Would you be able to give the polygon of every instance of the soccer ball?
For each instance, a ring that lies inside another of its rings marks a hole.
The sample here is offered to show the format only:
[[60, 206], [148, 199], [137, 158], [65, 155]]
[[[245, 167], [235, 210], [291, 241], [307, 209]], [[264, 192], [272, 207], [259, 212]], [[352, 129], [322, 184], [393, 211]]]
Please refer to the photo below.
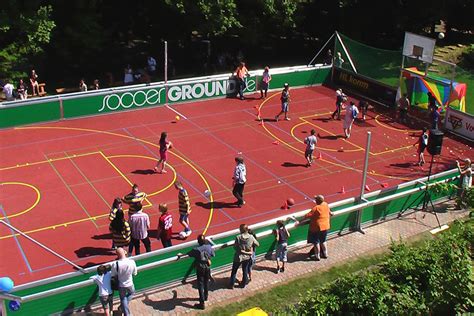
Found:
[[211, 194], [211, 192], [210, 191], [206, 189], [204, 192], [204, 196], [207, 198], [209, 198]]
[[443, 32], [441, 32], [438, 34], [438, 38], [440, 39], [444, 39], [445, 35]]

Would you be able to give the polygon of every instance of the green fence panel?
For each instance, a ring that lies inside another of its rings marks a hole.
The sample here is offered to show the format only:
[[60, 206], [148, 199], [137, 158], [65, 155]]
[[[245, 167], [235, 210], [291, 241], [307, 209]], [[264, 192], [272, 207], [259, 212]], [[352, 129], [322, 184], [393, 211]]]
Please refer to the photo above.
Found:
[[0, 128], [4, 128], [25, 125], [40, 122], [55, 121], [60, 119], [60, 111], [59, 102], [56, 100], [42, 103], [33, 103], [9, 107], [0, 107]]

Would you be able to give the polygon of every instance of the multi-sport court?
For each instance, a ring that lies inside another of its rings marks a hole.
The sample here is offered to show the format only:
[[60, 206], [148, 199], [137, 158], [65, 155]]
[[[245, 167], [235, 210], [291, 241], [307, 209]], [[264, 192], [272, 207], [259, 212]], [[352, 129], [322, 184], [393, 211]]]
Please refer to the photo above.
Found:
[[[178, 222], [177, 193], [173, 186], [175, 179], [181, 180], [189, 192], [193, 210], [190, 217], [193, 240], [198, 233], [214, 234], [234, 229], [241, 223], [252, 224], [312, 207], [314, 194], [322, 194], [331, 202], [359, 195], [368, 131], [372, 133], [367, 181], [368, 190], [379, 190], [428, 175], [428, 163], [423, 167], [414, 166], [417, 161], [415, 143], [422, 127], [429, 123], [413, 116], [408, 127], [394, 121], [394, 112], [380, 106], [370, 107], [366, 121], [357, 120], [353, 126], [351, 139], [342, 138], [342, 121], [329, 119], [335, 105], [335, 91], [322, 86], [291, 89], [290, 120], [275, 122], [274, 117], [280, 110], [279, 90], [272, 92], [267, 99], [260, 99], [258, 94], [248, 95], [246, 100], [226, 98], [143, 109], [64, 121], [19, 127], [0, 131], [0, 147], [1, 211], [0, 218], [84, 268], [115, 259], [111, 246], [108, 215], [113, 198], [126, 195], [135, 182], [148, 196], [143, 208], [151, 218], [152, 250], [163, 248], [155, 238], [159, 203], [167, 203], [174, 217], [174, 232], [183, 230]], [[1, 274], [10, 276], [19, 284], [73, 271], [69, 264], [1, 225], [0, 230]], [[433, 173], [453, 168], [455, 159], [471, 154], [469, 144], [446, 134], [441, 155], [435, 158]], [[236, 208], [231, 190], [234, 158], [239, 155], [244, 156], [249, 178], [244, 191], [246, 203], [242, 208]], [[167, 131], [174, 148], [170, 152], [168, 174], [157, 174], [152, 171], [158, 156], [158, 141], [161, 131]], [[314, 127], [318, 134], [318, 147], [315, 153], [316, 160], [312, 167], [305, 168], [303, 140]], [[295, 199], [295, 205], [290, 209], [281, 208], [288, 197]], [[204, 194], [205, 189], [213, 193], [208, 199]], [[259, 110], [263, 122], [255, 120]]]

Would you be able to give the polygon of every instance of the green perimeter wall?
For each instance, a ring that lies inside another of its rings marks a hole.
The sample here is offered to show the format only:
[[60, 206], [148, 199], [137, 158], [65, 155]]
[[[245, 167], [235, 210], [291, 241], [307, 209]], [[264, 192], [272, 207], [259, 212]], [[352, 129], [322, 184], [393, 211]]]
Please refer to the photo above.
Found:
[[[165, 105], [167, 101], [169, 104], [223, 97], [234, 97], [237, 92], [236, 82], [232, 77], [224, 76], [215, 76], [206, 78], [193, 78], [182, 80], [170, 81], [167, 87], [163, 84], [122, 87], [115, 89], [107, 89], [91, 92], [55, 96], [23, 102], [17, 106], [7, 107], [9, 106], [0, 107], [0, 128], [5, 128], [43, 122], [109, 113], [140, 108]], [[292, 87], [318, 85], [328, 80], [331, 68], [327, 67], [318, 68], [312, 67], [295, 67], [295, 69], [287, 68], [276, 69], [271, 84], [271, 89], [278, 89], [288, 82]], [[246, 94], [258, 91], [260, 76], [252, 75], [246, 79], [247, 83]]]
[[[14, 312], [8, 312], [8, 315], [47, 315], [80, 308], [91, 305], [96, 304], [98, 299], [96, 285], [92, 285], [73, 290], [60, 294], [28, 302], [22, 303], [21, 310]], [[140, 271], [134, 279], [137, 292], [150, 288], [162, 285], [170, 282], [183, 280], [184, 276], [194, 274], [191, 258], [186, 258], [178, 261], [166, 264], [144, 271]], [[382, 204], [364, 208], [361, 216], [363, 224], [370, 224], [379, 222], [389, 216], [393, 216], [409, 207], [421, 204], [420, 196], [424, 191], [420, 191], [411, 195], [392, 200]], [[20, 291], [11, 294], [23, 296], [79, 282], [88, 279], [93, 273], [86, 275], [81, 275]], [[357, 217], [357, 211], [332, 217], [330, 233], [335, 234], [347, 229], [355, 228]], [[232, 246], [216, 250], [216, 256], [213, 260], [213, 269], [231, 264], [234, 251]], [[175, 256], [178, 252], [187, 253], [191, 248], [176, 250], [170, 249], [169, 252], [158, 254], [150, 258], [136, 260], [137, 266], [140, 266]], [[275, 245], [275, 239], [272, 235], [259, 238], [260, 245], [257, 249], [257, 255], [267, 255], [273, 252]], [[420, 183], [415, 183], [410, 186], [400, 189], [394, 188], [381, 191], [367, 199], [371, 201], [380, 198], [420, 187]], [[302, 225], [291, 230], [290, 245], [306, 240], [308, 226]], [[213, 240], [215, 244], [223, 244], [234, 239], [235, 235]], [[274, 229], [274, 223], [256, 230], [257, 233]], [[331, 210], [336, 211], [355, 205], [356, 202], [338, 206]], [[450, 174], [435, 180], [438, 181], [450, 178], [454, 175]], [[432, 195], [433, 199], [442, 198]], [[416, 205], [411, 205], [414, 201]]]

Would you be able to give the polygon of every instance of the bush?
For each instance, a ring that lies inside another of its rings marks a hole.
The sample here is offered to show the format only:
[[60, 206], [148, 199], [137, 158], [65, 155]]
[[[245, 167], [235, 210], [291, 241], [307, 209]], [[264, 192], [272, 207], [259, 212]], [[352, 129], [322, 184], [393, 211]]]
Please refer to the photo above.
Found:
[[471, 223], [467, 225], [459, 223], [457, 227], [418, 247], [411, 247], [401, 242], [392, 244], [390, 254], [383, 264], [372, 271], [357, 275], [347, 275], [319, 290], [310, 290], [302, 297], [297, 305], [291, 308], [292, 313], [302, 315], [372, 315], [454, 314], [473, 311], [472, 251], [474, 243], [474, 234]]

